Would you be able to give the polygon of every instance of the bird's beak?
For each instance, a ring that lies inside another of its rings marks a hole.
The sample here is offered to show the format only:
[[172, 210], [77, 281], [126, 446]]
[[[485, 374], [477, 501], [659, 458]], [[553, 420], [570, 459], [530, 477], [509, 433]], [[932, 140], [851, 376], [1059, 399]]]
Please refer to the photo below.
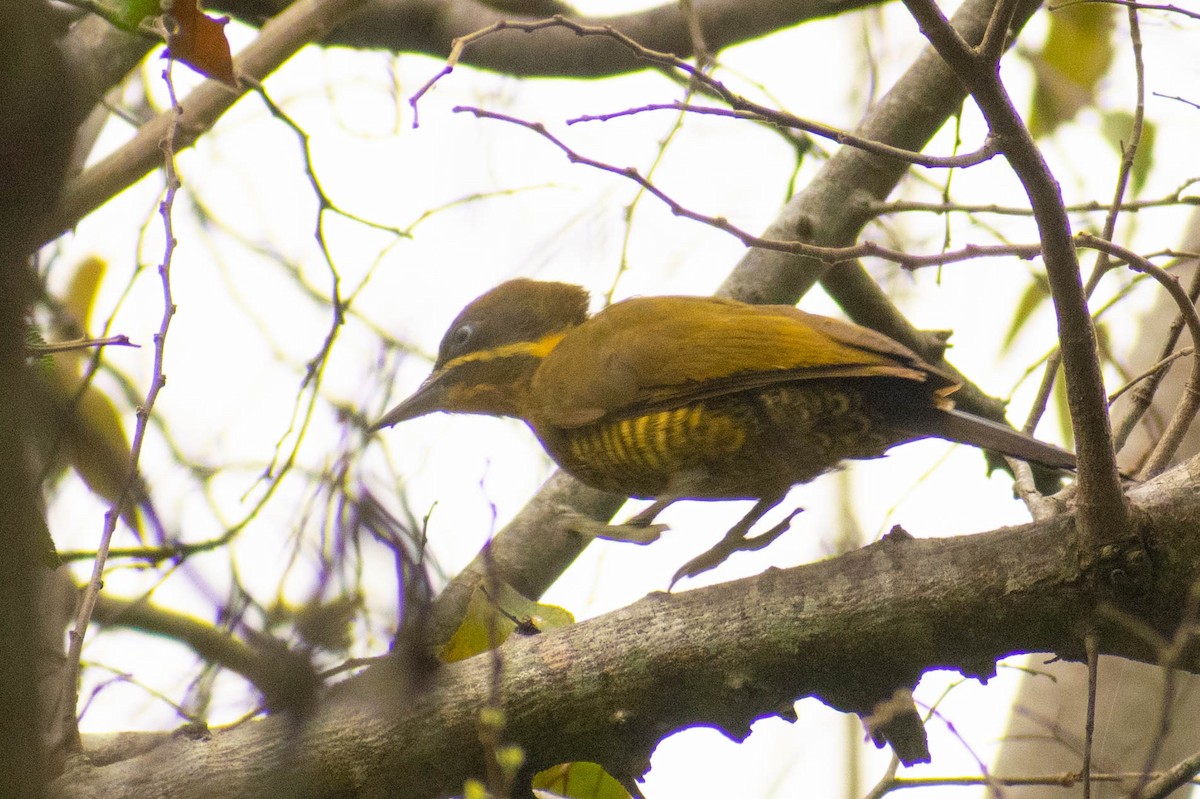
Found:
[[390, 410], [367, 430], [371, 434], [384, 428], [434, 412], [443, 410], [447, 392], [445, 384], [441, 379], [443, 373], [434, 371], [413, 394]]

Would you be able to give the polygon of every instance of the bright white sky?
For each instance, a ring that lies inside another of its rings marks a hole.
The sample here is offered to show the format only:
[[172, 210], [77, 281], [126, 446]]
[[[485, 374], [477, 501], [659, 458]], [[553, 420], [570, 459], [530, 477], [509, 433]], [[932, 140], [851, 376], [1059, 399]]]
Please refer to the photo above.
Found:
[[[532, 132], [450, 111], [457, 104], [477, 105], [546, 123], [581, 154], [645, 170], [674, 117], [666, 112], [566, 128], [569, 117], [676, 99], [680, 90], [654, 73], [594, 82], [522, 82], [459, 68], [421, 102], [421, 127], [413, 130], [406, 98], [442, 66], [429, 58], [308, 49], [267, 82], [269, 92], [310, 133], [321, 184], [340, 206], [377, 222], [406, 227], [427, 211], [477, 193], [517, 192], [440, 210], [403, 241], [335, 218], [327, 228], [345, 293], [374, 270], [355, 307], [363, 316], [429, 354], [458, 308], [495, 284], [518, 275], [582, 282], [599, 298], [613, 283], [625, 230], [622, 214], [636, 187], [614, 176], [573, 165]], [[197, 226], [182, 194], [176, 208], [177, 251], [172, 274], [178, 312], [168, 338], [168, 382], [157, 407], [186, 453], [204, 462], [245, 463], [211, 485], [226, 522], [237, 520], [264, 488], [255, 478], [288, 426], [303, 363], [316, 353], [330, 321], [271, 259], [256, 255], [227, 232]], [[926, 441], [794, 491], [790, 503], [806, 507], [789, 534], [761, 553], [742, 554], [684, 589], [830, 555], [839, 525], [838, 487], [852, 489], [854, 513], [867, 540], [899, 523], [918, 536], [957, 534], [1026, 520], [1002, 478], [986, 480], [976, 452]], [[391, 497], [393, 468], [418, 515], [434, 506], [429, 545], [446, 571], [453, 574], [533, 493], [552, 468], [518, 422], [438, 416], [403, 424], [369, 445], [359, 473], [380, 497]], [[313, 239], [316, 203], [303, 177], [295, 138], [250, 95], [179, 162], [186, 187], [239, 235], [297, 266], [313, 288], [326, 292], [329, 277]], [[761, 81], [775, 104], [804, 116], [851, 127], [868, 99], [861, 55], [869, 38], [884, 89], [920, 47], [914, 26], [897, 3], [870, 16], [813, 23], [721, 54], [722, 78], [757, 98]], [[828, 795], [842, 777], [848, 719], [806, 700], [796, 724], [765, 720], [740, 747], [705, 729], [677, 735], [660, 746], [644, 788], [648, 797]], [[952, 360], [994, 394], [1006, 396], [1047, 342], [1053, 324], [1044, 311], [1010, 356], [1000, 357], [1000, 332], [1026, 283], [1029, 264], [999, 260], [894, 278], [887, 284], [919, 327], [954, 330]], [[657, 184], [692, 209], [722, 214], [750, 231], [761, 231], [784, 201], [792, 154], [774, 134], [726, 119], [690, 119], [656, 177]], [[584, 619], [664, 588], [677, 566], [707, 548], [745, 511], [741, 504], [682, 504], [663, 516], [674, 530], [650, 548], [600, 542], [588, 550], [546, 597]], [[723, 234], [677, 218], [646, 197], [634, 217], [628, 264], [615, 295], [712, 292], [742, 253], [740, 244]], [[161, 226], [151, 215], [162, 180], [154, 175], [88, 219], [61, 247], [64, 266], [94, 251], [111, 263], [95, 319], [107, 318], [139, 257], [151, 267], [161, 257]], [[992, 756], [1016, 674], [1005, 668], [986, 688], [970, 681], [953, 688], [940, 710], [956, 729], [930, 724], [935, 764], [909, 774], [972, 774]], [[384, 385], [378, 344], [365, 324], [352, 319], [341, 334], [327, 373], [326, 395], [373, 415], [417, 385], [430, 364], [419, 356], [402, 363], [394, 388]], [[307, 497], [299, 480], [288, 480], [266, 514], [236, 541], [237, 576], [265, 604], [272, 600], [290, 552], [287, 533], [303, 522]], [[85, 655], [176, 698], [196, 663], [176, 645], [125, 635], [95, 637]], [[1098, 124], [1090, 112], [1047, 147], [1069, 199], [1107, 198], [1116, 168], [1114, 152], [1075, 136]], [[213, 536], [221, 525], [154, 435], [143, 462], [161, 511], [191, 541]], [[1153, 174], [1145, 196], [1159, 196], [1200, 170], [1194, 145], [1195, 110], [1150, 97], [1147, 111], [1159, 126], [1158, 152], [1172, 157]], [[162, 305], [152, 268], [138, 278], [112, 326], [144, 346], [108, 355], [145, 387]], [[100, 693], [83, 721], [87, 730], [174, 727], [179, 721], [168, 706], [134, 686], [113, 686]], [[1197, 61], [1179, 46], [1177, 25], [1160, 17], [1146, 21], [1149, 90], [1185, 96], [1196, 87]], [[198, 614], [225, 595], [229, 562], [215, 555], [161, 581], [153, 600]], [[62, 548], [95, 546], [104, 511], [70, 482], [51, 509], [53, 529]], [[1000, 162], [954, 176], [959, 201], [1023, 202]], [[323, 405], [300, 455], [303, 469], [320, 470], [345, 446]], [[1152, 250], [1175, 244], [1183, 213], [1143, 214], [1133, 242]], [[935, 251], [944, 230], [934, 217], [893, 222], [914, 250]], [[245, 691], [239, 678], [222, 677], [214, 721], [240, 716]], [[155, 586], [155, 574], [123, 569], [106, 581], [114, 595], [134, 596]], [[379, 589], [367, 602], [385, 612], [394, 597], [390, 557], [365, 567]], [[1111, 108], [1130, 104], [1129, 70], [1118, 67], [1104, 93]], [[932, 703], [958, 676], [931, 674], [921, 684], [917, 699]], [[1004, 75], [1027, 108], [1028, 69], [1011, 58]], [[288, 575], [287, 597], [304, 601], [313, 575], [300, 568]], [[861, 766], [868, 786], [881, 774], [887, 757], [871, 750]], [[387, 630], [363, 631], [362, 655], [384, 652]], [[977, 116], [969, 112], [962, 131], [966, 150], [982, 141]], [[144, 73], [155, 98], [163, 97], [157, 61]], [[106, 133], [105, 147], [117, 147], [129, 130], [117, 122]], [[1030, 386], [1018, 390], [1011, 417], [1021, 422]], [[1128, 305], [1127, 326], [1151, 298], [1143, 292]], [[816, 293], [803, 301], [808, 310], [836, 312]], [[986, 240], [960, 227], [954, 244]], [[947, 133], [930, 150], [947, 153], [953, 142]], [[109, 675], [92, 671], [84, 694]], [[315, 523], [308, 523], [307, 549], [317, 546]], [[909, 192], [936, 201], [937, 187]], [[179, 84], [194, 84], [184, 68], [175, 70]], [[235, 49], [252, 35], [234, 28]], [[136, 236], [144, 219], [150, 219], [139, 251]], [[1041, 435], [1058, 439], [1052, 419]], [[911, 799], [946, 793], [907, 791]]]

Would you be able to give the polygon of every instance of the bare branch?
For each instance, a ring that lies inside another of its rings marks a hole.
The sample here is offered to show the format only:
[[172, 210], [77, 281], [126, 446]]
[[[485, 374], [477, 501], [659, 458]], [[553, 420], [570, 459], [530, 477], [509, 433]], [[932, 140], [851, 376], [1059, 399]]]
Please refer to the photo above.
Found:
[[[1200, 356], [1193, 358], [1193, 369], [1179, 406], [1151, 456], [1143, 467], [1141, 477], [1146, 479], [1162, 472], [1176, 451], [1200, 407]], [[1192, 301], [1177, 279], [1128, 249], [1089, 234], [1078, 234], [1080, 243], [1115, 255], [1126, 261], [1132, 269], [1150, 275], [1162, 285], [1176, 302], [1194, 340], [1200, 342], [1200, 315]]]
[[[68, 230], [110, 198], [139, 180], [159, 165], [161, 156], [159, 143], [171, 129], [178, 130], [173, 143], [177, 152], [189, 147], [219, 119], [245, 92], [246, 86], [235, 92], [217, 80], [207, 80], [181, 102], [183, 112], [176, 121], [175, 112], [168, 110], [141, 127], [132, 140], [67, 184], [52, 222], [41, 233], [41, 241], [48, 241]], [[364, 0], [298, 0], [292, 6], [264, 26], [258, 38], [235, 58], [235, 74], [259, 82], [306, 44], [319, 40], [357, 8]]]
[[922, 255], [911, 254], [870, 241], [844, 247], [825, 247], [798, 241], [760, 238], [737, 226], [722, 216], [705, 214], [688, 208], [651, 182], [634, 167], [621, 167], [591, 158], [576, 151], [548, 130], [544, 124], [470, 106], [454, 107], [455, 112], [471, 114], [480, 119], [490, 119], [514, 124], [532, 131], [548, 141], [564, 153], [570, 161], [614, 174], [632, 181], [664, 203], [674, 215], [693, 220], [730, 234], [749, 247], [803, 255], [834, 264], [864, 257], [874, 257], [895, 262], [904, 268], [912, 270], [986, 257], [1013, 256], [1025, 259], [1033, 258], [1041, 253], [1041, 244], [966, 245], [956, 250]]
[[1057, 183], [1010, 98], [993, 63], [984, 61], [956, 34], [935, 3], [924, 0], [905, 0], [905, 4], [933, 45], [967, 87], [984, 116], [993, 135], [1000, 138], [1002, 151], [1023, 185], [1034, 210], [1058, 323], [1071, 419], [1080, 464], [1077, 483], [1080, 496], [1080, 535], [1097, 545], [1124, 537], [1128, 529], [1128, 511], [1121, 491], [1095, 337], [1082, 283], [1069, 221]]
[[57, 353], [90, 349], [98, 349], [107, 346], [123, 346], [136, 348], [140, 346], [131, 342], [127, 336], [122, 334], [98, 338], [83, 338], [70, 341], [53, 342], [41, 344], [34, 344], [28, 345], [29, 352], [35, 356]]
[[678, 101], [643, 106], [606, 114], [586, 115], [567, 120], [568, 125], [584, 122], [608, 120], [655, 110], [673, 110], [702, 115], [723, 116], [738, 119], [747, 119], [805, 131], [841, 144], [858, 148], [871, 153], [904, 161], [915, 165], [933, 168], [964, 168], [986, 162], [1000, 152], [995, 142], [989, 139], [978, 149], [972, 152], [953, 156], [937, 156], [906, 150], [857, 136], [852, 133], [757, 104], [736, 94], [731, 101], [732, 109], [698, 106]]
[[[174, 142], [177, 122], [170, 126], [160, 143], [166, 190], [159, 207], [164, 229], [164, 253], [158, 268], [162, 293], [163, 309], [159, 328], [154, 337], [153, 373], [144, 401], [138, 408], [127, 471], [123, 478], [120, 490], [105, 515], [103, 528], [93, 564], [91, 577], [81, 594], [74, 627], [70, 632], [67, 665], [59, 710], [70, 729], [78, 711], [78, 690], [83, 642], [103, 583], [103, 576], [109, 548], [121, 512], [139, 479], [138, 466], [150, 416], [153, 411], [156, 400], [166, 381], [164, 372], [166, 339], [176, 308], [172, 293], [170, 271], [176, 244], [173, 221], [174, 198], [181, 185], [175, 167]], [[171, 111], [177, 120], [181, 115], [171, 75], [172, 59], [168, 59], [162, 73], [171, 99]], [[74, 728], [74, 739], [67, 744], [77, 752], [82, 748], [78, 730]]]
[[1200, 12], [1185, 9], [1173, 4], [1161, 4], [1137, 2], [1133, 0], [1068, 0], [1065, 2], [1049, 4], [1047, 8], [1051, 11], [1075, 5], [1097, 3], [1124, 6], [1131, 10], [1146, 10], [1161, 11], [1178, 14], [1194, 19], [1200, 19]]

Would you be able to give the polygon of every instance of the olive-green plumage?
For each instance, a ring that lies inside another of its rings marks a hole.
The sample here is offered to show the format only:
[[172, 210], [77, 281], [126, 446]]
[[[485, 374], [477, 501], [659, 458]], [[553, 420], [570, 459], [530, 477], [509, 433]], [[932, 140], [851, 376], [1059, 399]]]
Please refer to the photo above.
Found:
[[702, 297], [649, 297], [624, 300], [588, 318], [586, 292], [578, 286], [520, 279], [505, 283], [467, 305], [446, 333], [432, 374], [412, 396], [386, 414], [373, 430], [435, 411], [514, 416], [526, 421], [554, 460], [579, 480], [610, 492], [659, 500], [636, 520], [646, 525], [660, 509], [676, 499], [760, 499], [756, 509], [731, 534], [741, 540], [755, 519], [780, 500], [792, 485], [809, 481], [846, 459], [877, 458], [897, 444], [933, 435], [1060, 468], [1074, 468], [1073, 455], [993, 422], [954, 410], [949, 395], [958, 387], [954, 380], [890, 338], [854, 324], [806, 313], [790, 306], [760, 306]]

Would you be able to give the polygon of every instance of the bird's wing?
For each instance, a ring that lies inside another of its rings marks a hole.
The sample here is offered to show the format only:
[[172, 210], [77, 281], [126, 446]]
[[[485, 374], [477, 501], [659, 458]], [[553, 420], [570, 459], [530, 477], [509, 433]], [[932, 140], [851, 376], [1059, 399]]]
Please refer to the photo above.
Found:
[[634, 299], [615, 304], [571, 331], [545, 359], [534, 378], [533, 395], [540, 419], [557, 426], [579, 426], [632, 408], [669, 407], [703, 398], [786, 382], [816, 378], [889, 376], [929, 383], [934, 392], [949, 393], [957, 384], [898, 343], [882, 335], [850, 323], [806, 313], [790, 306], [754, 306], [727, 300], [696, 297], [655, 297]]

